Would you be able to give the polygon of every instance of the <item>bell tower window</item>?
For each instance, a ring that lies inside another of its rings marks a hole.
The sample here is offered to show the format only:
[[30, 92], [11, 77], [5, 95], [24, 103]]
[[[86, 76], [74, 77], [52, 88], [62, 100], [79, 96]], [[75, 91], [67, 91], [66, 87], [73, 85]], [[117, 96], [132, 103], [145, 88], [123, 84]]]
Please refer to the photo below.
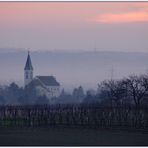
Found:
[[26, 79], [28, 79], [28, 72], [26, 72]]

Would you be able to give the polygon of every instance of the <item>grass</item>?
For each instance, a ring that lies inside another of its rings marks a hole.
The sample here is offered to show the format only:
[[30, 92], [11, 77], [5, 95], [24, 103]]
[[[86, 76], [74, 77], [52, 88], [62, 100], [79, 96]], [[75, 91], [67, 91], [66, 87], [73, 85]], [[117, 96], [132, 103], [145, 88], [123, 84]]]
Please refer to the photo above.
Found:
[[127, 132], [129, 131], [113, 130], [97, 129], [77, 128], [24, 128], [26, 127], [20, 128], [14, 128], [11, 127], [7, 128], [0, 128], [0, 145], [3, 146], [148, 146], [148, 133], [146, 132], [137, 131], [133, 131]]

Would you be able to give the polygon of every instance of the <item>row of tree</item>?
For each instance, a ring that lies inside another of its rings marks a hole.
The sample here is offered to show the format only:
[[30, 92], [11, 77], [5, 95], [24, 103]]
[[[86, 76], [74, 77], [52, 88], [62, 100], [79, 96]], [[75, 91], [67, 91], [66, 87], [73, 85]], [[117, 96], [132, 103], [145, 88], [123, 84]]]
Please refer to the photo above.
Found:
[[105, 105], [116, 106], [121, 106], [134, 105], [137, 107], [148, 105], [148, 75], [145, 74], [145, 75], [136, 76], [136, 75], [129, 76], [128, 78], [124, 78], [120, 80], [110, 80], [101, 82], [98, 86], [99, 92], [97, 95], [100, 100], [100, 104], [101, 103]]
[[64, 92], [64, 88], [61, 92], [61, 95], [57, 98], [47, 99], [46, 96], [42, 96], [38, 97], [35, 88], [29, 87], [24, 88], [20, 88], [19, 86], [14, 83], [11, 83], [10, 85], [0, 89], [0, 104], [12, 104], [10, 105], [17, 104], [48, 104], [52, 103], [61, 104], [81, 104], [79, 103], [86, 104], [99, 104], [103, 106], [121, 106], [134, 105], [137, 107], [144, 106], [148, 105], [148, 76], [147, 74], [143, 74], [138, 76], [134, 75], [118, 80], [106, 80], [98, 84], [98, 89], [96, 93], [90, 90], [85, 93], [82, 87], [74, 88], [72, 94]]
[[36, 91], [35, 87], [33, 87], [29, 86], [24, 88], [20, 87], [16, 84], [14, 82], [7, 86], [0, 88], [0, 105], [4, 105], [7, 104], [11, 105], [24, 104], [22, 105], [29, 104], [48, 104], [52, 103], [52, 104], [56, 103], [65, 104], [70, 104], [81, 103], [85, 97], [84, 91], [82, 87], [74, 88], [73, 92], [74, 93], [70, 94], [64, 91], [64, 88], [61, 92], [61, 95], [57, 98], [53, 98], [49, 100], [45, 95], [41, 96], [38, 96]]

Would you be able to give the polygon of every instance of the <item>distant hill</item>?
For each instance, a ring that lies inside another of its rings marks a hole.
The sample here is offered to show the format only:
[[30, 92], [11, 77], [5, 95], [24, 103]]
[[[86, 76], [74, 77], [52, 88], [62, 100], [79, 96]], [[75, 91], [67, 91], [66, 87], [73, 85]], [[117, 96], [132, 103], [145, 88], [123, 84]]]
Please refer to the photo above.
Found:
[[12, 52], [10, 53], [14, 52], [18, 52], [27, 51], [23, 48], [0, 48], [0, 53], [9, 53]]
[[[138, 74], [146, 72], [148, 68], [148, 53], [120, 52], [77, 52], [73, 53], [67, 52], [45, 52], [39, 51], [41, 52], [31, 52], [31, 56], [34, 69], [34, 75], [54, 75], [57, 79], [62, 85], [64, 87], [69, 90], [74, 87], [81, 85], [86, 89], [91, 88], [97, 88], [97, 83], [105, 79], [111, 79], [111, 71], [114, 71], [113, 76], [115, 79], [121, 78], [130, 74]], [[26, 61], [27, 55], [27, 51], [23, 49], [7, 49], [7, 50], [0, 48], [0, 80], [1, 84], [6, 83], [10, 83], [11, 81], [15, 81], [21, 85], [23, 85], [23, 69]]]

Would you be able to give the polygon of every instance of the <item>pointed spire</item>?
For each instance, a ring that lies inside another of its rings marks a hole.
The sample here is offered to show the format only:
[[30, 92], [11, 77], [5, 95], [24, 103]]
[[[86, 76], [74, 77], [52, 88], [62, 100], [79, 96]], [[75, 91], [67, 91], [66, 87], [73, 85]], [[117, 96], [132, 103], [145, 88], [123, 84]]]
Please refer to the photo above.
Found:
[[30, 52], [28, 50], [28, 55], [26, 63], [24, 70], [33, 70], [33, 68], [30, 56]]

